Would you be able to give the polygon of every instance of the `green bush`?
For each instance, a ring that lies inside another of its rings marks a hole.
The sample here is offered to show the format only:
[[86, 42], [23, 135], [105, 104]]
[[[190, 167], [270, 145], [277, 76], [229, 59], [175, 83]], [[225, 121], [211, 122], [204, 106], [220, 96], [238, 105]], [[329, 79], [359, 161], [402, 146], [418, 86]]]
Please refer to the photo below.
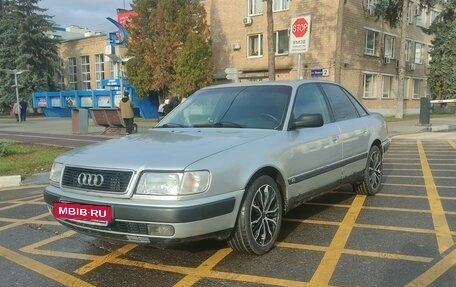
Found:
[[2, 157], [6, 156], [10, 154], [12, 154], [13, 150], [13, 146], [11, 142], [2, 140], [0, 140], [0, 157]]

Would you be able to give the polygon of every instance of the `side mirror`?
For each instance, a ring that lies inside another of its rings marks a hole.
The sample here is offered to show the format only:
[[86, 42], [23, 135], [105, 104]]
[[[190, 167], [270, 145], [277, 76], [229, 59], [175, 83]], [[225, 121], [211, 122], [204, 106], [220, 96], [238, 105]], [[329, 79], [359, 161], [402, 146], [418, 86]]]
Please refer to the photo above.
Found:
[[324, 122], [323, 123], [323, 118], [321, 114], [301, 114], [293, 123], [293, 129], [300, 128], [319, 127], [323, 126]]

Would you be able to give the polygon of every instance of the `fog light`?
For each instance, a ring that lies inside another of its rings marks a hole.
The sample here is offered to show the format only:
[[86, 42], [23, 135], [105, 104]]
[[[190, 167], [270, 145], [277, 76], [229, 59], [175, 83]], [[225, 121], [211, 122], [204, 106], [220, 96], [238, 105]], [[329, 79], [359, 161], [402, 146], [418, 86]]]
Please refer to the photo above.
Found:
[[173, 236], [175, 232], [174, 227], [170, 225], [152, 224], [147, 224], [148, 233], [149, 235], [162, 236]]

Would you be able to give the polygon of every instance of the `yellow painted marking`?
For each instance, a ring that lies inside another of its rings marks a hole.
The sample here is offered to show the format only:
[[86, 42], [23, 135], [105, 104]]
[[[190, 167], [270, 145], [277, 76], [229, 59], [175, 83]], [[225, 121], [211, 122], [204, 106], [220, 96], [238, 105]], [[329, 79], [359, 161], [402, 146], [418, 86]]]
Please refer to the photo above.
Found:
[[6, 206], [0, 208], [0, 212], [1, 211], [9, 209], [12, 209], [25, 204], [27, 203], [17, 203], [15, 204], [14, 204]]
[[394, 183], [383, 183], [384, 186], [393, 186], [408, 187], [423, 187], [422, 185], [408, 184], [404, 184], [400, 183], [402, 184]]
[[432, 261], [434, 258], [417, 256], [414, 256], [398, 254], [391, 253], [377, 252], [366, 251], [362, 250], [344, 249], [343, 253], [353, 255], [370, 257], [386, 259], [403, 260], [407, 261], [420, 262], [428, 263]]
[[355, 223], [357, 218], [360, 213], [366, 198], [364, 195], [357, 195], [354, 200], [337, 231], [318, 267], [311, 279], [308, 286], [327, 286], [332, 276], [346, 243]]
[[26, 185], [28, 186], [24, 188], [20, 186], [9, 187], [5, 187], [0, 189], [0, 192], [6, 191], [10, 191], [14, 190], [15, 191], [19, 189], [23, 189], [25, 190], [37, 188], [42, 188], [48, 186], [46, 185]]
[[310, 245], [304, 244], [293, 243], [283, 242], [278, 242], [277, 241], [276, 246], [284, 248], [294, 249], [307, 250], [323, 252], [326, 252], [328, 248], [325, 246]]
[[427, 158], [424, 149], [422, 142], [419, 140], [417, 140], [417, 144], [425, 183], [426, 191], [428, 196], [434, 227], [436, 233], [437, 241], [440, 254], [441, 254], [453, 245], [454, 243], [449, 226], [446, 219], [444, 210], [438, 194], [437, 190]]
[[45, 213], [45, 214], [38, 215], [27, 219], [15, 219], [15, 222], [11, 224], [0, 227], [0, 231], [15, 227], [28, 223], [37, 219], [41, 219], [41, 218], [49, 216], [49, 213]]
[[434, 265], [422, 274], [406, 285], [406, 287], [424, 287], [429, 286], [437, 279], [446, 272], [455, 266], [456, 266], [456, 249], [455, 249], [444, 257]]
[[235, 281], [277, 286], [290, 287], [290, 286], [297, 287], [305, 287], [308, 285], [304, 282], [296, 281], [276, 278], [251, 275], [216, 271], [212, 270], [208, 270], [204, 271], [193, 268], [178, 266], [172, 266], [156, 264], [126, 259], [116, 258], [112, 263], [148, 269], [158, 270], [160, 271], [177, 273], [187, 275], [214, 279]]
[[75, 231], [70, 230], [63, 233], [59, 234], [58, 234], [49, 238], [36, 242], [27, 246], [22, 247], [20, 250], [25, 252], [29, 252], [29, 250], [36, 249], [40, 247], [53, 242], [59, 240], [70, 237], [76, 233]]
[[22, 255], [18, 253], [8, 249], [0, 246], [0, 256], [33, 271], [37, 273], [53, 280], [65, 286], [94, 286], [89, 283], [82, 280], [76, 277], [44, 264], [40, 262]]
[[[232, 248], [225, 248], [219, 250], [200, 265], [195, 269], [200, 272], [205, 272], [209, 271], [213, 268], [222, 260], [232, 252]], [[200, 276], [188, 275], [182, 279], [173, 286], [176, 287], [184, 287], [191, 286], [200, 280], [201, 278]]]
[[449, 144], [455, 149], [456, 149], [456, 142], [452, 141], [448, 141]]
[[76, 274], [83, 275], [102, 265], [106, 263], [110, 263], [111, 261], [119, 256], [123, 255], [128, 252], [135, 248], [138, 245], [134, 244], [127, 244], [116, 250], [104, 256], [100, 256], [95, 260], [81, 267], [76, 270], [75, 271]]

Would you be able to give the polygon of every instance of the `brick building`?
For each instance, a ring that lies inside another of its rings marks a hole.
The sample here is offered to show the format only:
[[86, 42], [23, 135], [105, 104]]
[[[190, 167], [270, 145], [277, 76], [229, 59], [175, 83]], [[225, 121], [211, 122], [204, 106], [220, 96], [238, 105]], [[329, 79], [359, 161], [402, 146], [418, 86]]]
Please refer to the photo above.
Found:
[[[310, 42], [309, 51], [302, 54], [300, 78], [311, 78], [314, 73], [324, 70], [326, 76], [322, 78], [339, 82], [346, 87], [362, 101], [370, 110], [380, 112], [386, 115], [391, 115], [395, 113], [397, 102], [398, 72], [397, 66], [400, 49], [400, 30], [391, 28], [388, 24], [372, 16], [371, 8], [374, 0], [341, 1], [333, 0], [274, 0], [273, 7], [276, 76], [277, 80], [298, 78], [298, 55], [289, 53], [289, 43], [291, 19], [296, 17], [310, 15], [311, 19]], [[213, 44], [213, 51], [216, 77], [220, 79], [225, 78], [225, 68], [237, 68], [240, 72], [239, 77], [240, 81], [253, 81], [268, 79], [267, 66], [267, 28], [266, 5], [263, 0], [234, 0], [230, 1], [208, 0], [204, 2], [207, 10]], [[418, 113], [421, 97], [429, 96], [427, 85], [427, 77], [432, 37], [424, 33], [420, 27], [428, 27], [438, 12], [432, 9], [420, 10], [417, 0], [409, 2], [408, 23], [406, 35], [407, 43], [404, 105], [406, 113]]]
[[[396, 112], [398, 81], [398, 72], [397, 65], [400, 48], [399, 29], [393, 29], [385, 22], [376, 20], [371, 14], [372, 3], [376, 0], [273, 0], [276, 80], [298, 79], [298, 55], [289, 53], [289, 43], [291, 19], [296, 17], [310, 15], [311, 19], [309, 52], [302, 54], [300, 73], [300, 78], [312, 78], [313, 73], [324, 70], [326, 75], [320, 78], [338, 81], [355, 95], [372, 111], [378, 111], [385, 115], [392, 115]], [[267, 66], [267, 32], [266, 5], [263, 0], [204, 0], [213, 43], [214, 77], [220, 82], [226, 81], [225, 68], [236, 68], [241, 72], [238, 78], [242, 81], [258, 81], [268, 79]], [[100, 89], [100, 80], [104, 78], [113, 78], [117, 76], [118, 71], [105, 55], [107, 39], [104, 35], [60, 42], [59, 50], [65, 74], [62, 80], [62, 89]], [[432, 9], [419, 10], [418, 0], [409, 1], [408, 25], [406, 35], [407, 43], [404, 105], [406, 113], [419, 113], [420, 97], [430, 96], [426, 81], [429, 68], [429, 53], [432, 37], [424, 33], [421, 28], [428, 26], [438, 13]], [[125, 51], [119, 51], [115, 54], [124, 54]], [[120, 15], [129, 11], [118, 11]]]

